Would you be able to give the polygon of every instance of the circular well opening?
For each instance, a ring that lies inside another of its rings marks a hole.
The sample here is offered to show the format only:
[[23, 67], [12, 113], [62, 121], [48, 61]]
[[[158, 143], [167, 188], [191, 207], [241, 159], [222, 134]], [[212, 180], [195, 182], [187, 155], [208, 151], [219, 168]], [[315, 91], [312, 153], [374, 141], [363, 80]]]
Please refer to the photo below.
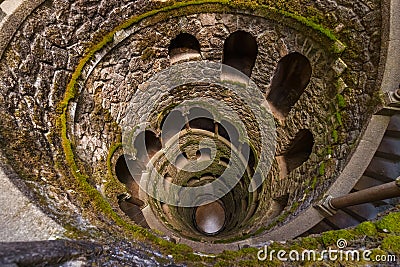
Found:
[[223, 228], [225, 224], [226, 216], [225, 209], [222, 203], [218, 201], [197, 207], [194, 214], [195, 225], [199, 231], [207, 235], [214, 235], [219, 233]]

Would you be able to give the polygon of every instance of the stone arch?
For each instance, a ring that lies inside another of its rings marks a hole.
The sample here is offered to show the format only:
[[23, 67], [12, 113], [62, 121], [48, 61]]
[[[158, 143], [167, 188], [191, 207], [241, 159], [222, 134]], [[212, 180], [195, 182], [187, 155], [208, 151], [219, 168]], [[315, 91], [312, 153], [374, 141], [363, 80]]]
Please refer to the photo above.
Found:
[[200, 53], [201, 51], [201, 47], [199, 42], [196, 38], [196, 37], [190, 34], [186, 33], [181, 33], [175, 37], [171, 42], [169, 48], [169, 54], [171, 62], [172, 63], [182, 60], [196, 59], [201, 57]]
[[149, 228], [142, 213], [141, 208], [146, 204], [139, 198], [139, 191], [140, 191], [137, 179], [140, 179], [144, 167], [141, 163], [136, 160], [129, 159], [129, 156], [122, 154], [117, 160], [115, 167], [115, 173], [119, 181], [124, 184], [129, 193], [128, 195], [124, 194], [118, 196], [118, 204], [121, 210], [132, 220], [143, 227]]
[[140, 133], [136, 138], [134, 144], [134, 146], [137, 152], [136, 156], [138, 160], [145, 161], [150, 158], [160, 150], [162, 149], [162, 144], [160, 138], [153, 132], [149, 130]]
[[177, 110], [173, 110], [164, 117], [160, 125], [161, 135], [162, 141], [163, 139], [163, 144], [164, 144], [174, 136], [183, 130], [186, 126], [186, 120], [184, 116], [181, 111]]
[[146, 166], [137, 160], [133, 160], [129, 155], [121, 154], [123, 155], [119, 156], [115, 164], [115, 174], [119, 181], [129, 187], [131, 183], [135, 182], [140, 180], [142, 173]]
[[213, 117], [213, 115], [207, 110], [200, 108], [195, 107], [191, 109], [190, 110], [188, 115], [187, 115], [189, 123], [190, 128], [199, 129], [205, 130], [211, 132], [215, 132], [215, 123]]
[[218, 125], [218, 135], [224, 138], [230, 142], [236, 147], [239, 147], [240, 142], [239, 141], [239, 133], [237, 129], [234, 125], [229, 122], [225, 120], [222, 120]]
[[124, 184], [128, 184], [133, 178], [129, 170], [128, 164], [127, 164], [126, 160], [125, 155], [121, 155], [117, 160], [115, 166], [115, 172], [116, 176], [120, 182]]
[[250, 145], [246, 143], [243, 143], [241, 148], [241, 152], [244, 158], [247, 159], [248, 163], [248, 166], [253, 174], [254, 174], [257, 160], [254, 152]]
[[281, 116], [286, 117], [294, 105], [298, 101], [308, 85], [310, 81], [312, 73], [312, 67], [310, 62], [307, 57], [297, 52], [291, 52], [280, 60], [277, 67], [271, 83], [270, 90], [267, 100], [272, 104], [276, 113]]
[[258, 45], [256, 40], [254, 36], [247, 32], [243, 31], [236, 31], [229, 36], [226, 40], [224, 46], [224, 50], [223, 63], [237, 69], [243, 73], [250, 77], [257, 58], [258, 52]]

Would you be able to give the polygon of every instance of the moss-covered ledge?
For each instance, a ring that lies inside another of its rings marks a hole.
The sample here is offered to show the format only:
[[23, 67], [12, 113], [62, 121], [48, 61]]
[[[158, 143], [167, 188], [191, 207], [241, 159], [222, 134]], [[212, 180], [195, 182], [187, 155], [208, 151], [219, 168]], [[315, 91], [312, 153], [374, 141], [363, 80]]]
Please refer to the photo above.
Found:
[[[350, 229], [325, 232], [324, 234], [301, 238], [283, 243], [281, 242], [270, 243], [268, 246], [268, 251], [276, 251], [283, 250], [287, 252], [294, 250], [300, 253], [306, 250], [314, 250], [318, 252], [330, 249], [337, 249], [337, 241], [344, 238], [348, 244], [348, 248], [352, 250], [368, 250], [372, 251], [370, 258], [373, 262], [377, 255], [395, 255], [397, 259], [397, 264], [399, 264], [400, 258], [400, 223], [399, 225], [400, 216], [399, 207], [396, 212], [390, 213], [379, 220], [375, 222], [365, 222], [354, 228]], [[370, 265], [371, 262], [363, 261], [357, 262], [353, 261], [339, 260], [330, 262], [326, 261], [312, 262], [314, 261], [294, 262], [280, 262], [276, 257], [271, 261], [259, 261], [257, 254], [260, 248], [246, 248], [236, 252], [230, 251], [223, 252], [214, 259], [217, 266], [247, 266], [361, 266]], [[317, 253], [318, 258], [321, 255]], [[396, 265], [396, 262], [391, 263]]]

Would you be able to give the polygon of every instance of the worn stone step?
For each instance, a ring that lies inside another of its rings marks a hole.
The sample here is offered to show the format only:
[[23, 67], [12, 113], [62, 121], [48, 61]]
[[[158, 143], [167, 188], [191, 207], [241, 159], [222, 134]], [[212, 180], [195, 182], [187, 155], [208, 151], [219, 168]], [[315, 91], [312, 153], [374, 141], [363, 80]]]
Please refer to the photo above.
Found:
[[366, 171], [365, 170], [365, 175], [376, 179], [380, 180], [385, 183], [391, 182], [400, 176], [400, 163], [395, 161], [383, 158], [378, 157], [374, 157], [371, 162]]
[[377, 151], [377, 156], [379, 157], [396, 160], [400, 160], [400, 138], [391, 137], [389, 136], [385, 136], [382, 141]]
[[366, 176], [362, 176], [356, 185], [355, 184], [354, 190], [358, 191], [366, 189], [372, 187], [382, 185], [383, 183], [382, 181], [375, 179], [371, 177]]
[[339, 210], [334, 216], [326, 218], [326, 220], [337, 227], [337, 228], [342, 229], [355, 226], [359, 224], [361, 222], [345, 212], [341, 210]]
[[386, 135], [394, 137], [400, 137], [400, 115], [396, 115], [392, 117], [389, 125], [387, 129]]
[[312, 228], [308, 231], [311, 234], [319, 234], [323, 232], [330, 231], [338, 228], [333, 228], [329, 222], [329, 224], [324, 220]]
[[351, 216], [359, 221], [361, 221], [372, 220], [376, 218], [378, 214], [378, 212], [376, 208], [373, 204], [369, 203], [365, 203], [367, 204], [363, 204], [350, 207], [349, 207], [343, 210]]

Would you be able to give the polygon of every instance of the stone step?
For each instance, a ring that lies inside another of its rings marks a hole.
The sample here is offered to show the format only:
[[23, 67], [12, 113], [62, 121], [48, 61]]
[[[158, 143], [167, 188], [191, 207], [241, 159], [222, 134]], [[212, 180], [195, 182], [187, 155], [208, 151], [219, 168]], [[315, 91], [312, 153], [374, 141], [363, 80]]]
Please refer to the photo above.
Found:
[[354, 190], [357, 191], [363, 190], [371, 187], [378, 186], [384, 184], [382, 181], [374, 179], [374, 178], [366, 176], [362, 176], [356, 185], [355, 184]]
[[329, 224], [324, 220], [312, 228], [307, 232], [310, 234], [319, 234], [323, 232], [334, 230], [331, 225], [332, 224]]
[[386, 132], [386, 136], [388, 136], [396, 138], [400, 138], [400, 115], [396, 115], [392, 117], [389, 125]]
[[374, 157], [371, 162], [366, 171], [365, 170], [365, 175], [379, 180], [385, 183], [391, 182], [400, 176], [400, 164], [399, 162], [383, 158], [378, 157]]
[[333, 225], [340, 229], [342, 229], [355, 226], [359, 224], [361, 222], [345, 212], [341, 210], [339, 210], [334, 216], [326, 218], [327, 221], [329, 222]]
[[395, 160], [400, 160], [400, 138], [391, 137], [389, 136], [385, 136], [382, 141], [377, 151], [377, 156], [383, 158]]
[[362, 221], [373, 220], [378, 214], [377, 208], [372, 204], [371, 203], [368, 203], [359, 205], [349, 207], [343, 210], [348, 214], [351, 215], [351, 216], [359, 221]]

